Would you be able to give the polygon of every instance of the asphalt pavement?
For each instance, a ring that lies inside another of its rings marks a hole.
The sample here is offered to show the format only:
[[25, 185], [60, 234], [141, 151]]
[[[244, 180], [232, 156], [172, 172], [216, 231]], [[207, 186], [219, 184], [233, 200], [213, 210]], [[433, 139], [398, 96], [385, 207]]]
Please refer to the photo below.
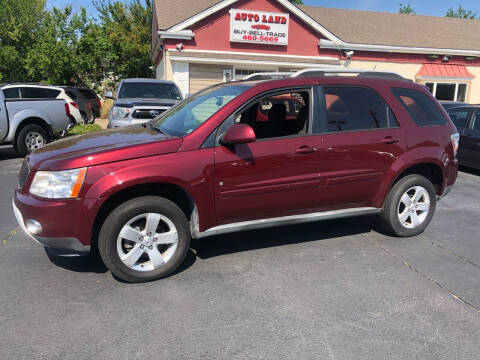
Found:
[[51, 255], [19, 231], [11, 207], [11, 199], [21, 162], [9, 147], [0, 147], [0, 315], [0, 359], [356, 359], [480, 359], [480, 172], [462, 171], [453, 191], [438, 204], [436, 216], [425, 233], [414, 238], [399, 239], [387, 236], [380, 230], [375, 217], [362, 217], [217, 236], [194, 241], [183, 267], [168, 279], [144, 284], [127, 284], [116, 280], [97, 258], [60, 258]]

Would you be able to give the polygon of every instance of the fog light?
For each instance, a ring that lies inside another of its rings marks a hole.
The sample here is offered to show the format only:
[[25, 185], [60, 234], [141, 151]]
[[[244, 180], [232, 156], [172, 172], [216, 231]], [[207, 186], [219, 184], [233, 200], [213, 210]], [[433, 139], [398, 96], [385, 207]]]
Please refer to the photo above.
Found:
[[42, 227], [40, 223], [38, 221], [31, 219], [29, 219], [25, 221], [25, 225], [29, 233], [34, 234], [38, 234], [42, 231]]

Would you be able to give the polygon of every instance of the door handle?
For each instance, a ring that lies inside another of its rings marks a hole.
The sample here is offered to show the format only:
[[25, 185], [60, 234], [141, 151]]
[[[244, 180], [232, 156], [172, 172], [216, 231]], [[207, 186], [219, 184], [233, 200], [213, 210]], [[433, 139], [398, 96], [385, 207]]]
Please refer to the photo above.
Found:
[[302, 145], [304, 146], [301, 146], [295, 150], [295, 153], [300, 154], [307, 154], [315, 152], [318, 150], [316, 147], [312, 147], [307, 145]]
[[399, 139], [396, 139], [390, 136], [387, 136], [379, 141], [383, 142], [381, 143], [387, 144], [391, 144], [398, 143], [399, 141]]

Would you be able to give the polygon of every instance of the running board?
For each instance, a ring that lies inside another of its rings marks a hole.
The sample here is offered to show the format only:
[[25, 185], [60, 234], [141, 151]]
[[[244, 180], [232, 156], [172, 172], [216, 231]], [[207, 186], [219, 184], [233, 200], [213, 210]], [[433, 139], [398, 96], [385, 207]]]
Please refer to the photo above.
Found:
[[353, 208], [320, 212], [280, 217], [270, 218], [240, 222], [216, 226], [208, 229], [202, 232], [199, 231], [198, 213], [196, 207], [192, 213], [191, 230], [191, 234], [193, 238], [201, 238], [209, 236], [241, 231], [265, 228], [271, 227], [303, 223], [342, 218], [356, 216], [374, 214], [379, 213], [382, 209], [370, 207], [361, 207], [357, 208]]

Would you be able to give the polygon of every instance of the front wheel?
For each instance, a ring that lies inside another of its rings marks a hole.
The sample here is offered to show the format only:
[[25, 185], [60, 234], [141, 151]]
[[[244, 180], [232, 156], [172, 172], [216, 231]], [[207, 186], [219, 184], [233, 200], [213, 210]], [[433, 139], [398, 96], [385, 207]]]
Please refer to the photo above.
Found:
[[106, 265], [115, 276], [127, 282], [144, 282], [163, 278], [171, 274], [183, 261], [189, 248], [190, 238], [187, 219], [184, 214], [176, 204], [164, 198], [155, 196], [145, 196], [130, 200], [120, 205], [106, 218], [99, 235], [98, 246], [101, 257]]
[[382, 221], [387, 230], [397, 236], [403, 237], [414, 236], [423, 232], [430, 222], [434, 214], [436, 207], [436, 194], [433, 184], [426, 178], [420, 175], [414, 174], [403, 178], [395, 184], [388, 195], [383, 208], [380, 214]]

